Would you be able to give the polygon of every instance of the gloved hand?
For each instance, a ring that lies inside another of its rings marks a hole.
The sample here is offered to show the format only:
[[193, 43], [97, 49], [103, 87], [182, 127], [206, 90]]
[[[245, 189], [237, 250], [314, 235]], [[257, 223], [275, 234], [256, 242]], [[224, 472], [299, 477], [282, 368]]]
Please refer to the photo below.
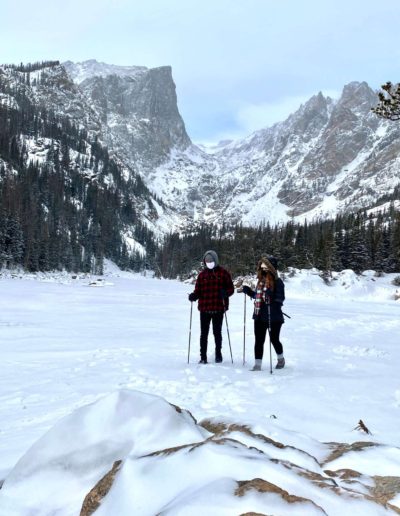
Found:
[[196, 301], [197, 298], [196, 297], [195, 293], [193, 292], [189, 294], [188, 297], [189, 301], [191, 302]]
[[245, 285], [242, 288], [242, 290], [244, 294], [250, 296], [251, 298], [253, 293], [252, 290], [249, 286]]
[[219, 292], [219, 295], [220, 299], [224, 299], [228, 298], [228, 296], [227, 292], [225, 288], [221, 288]]

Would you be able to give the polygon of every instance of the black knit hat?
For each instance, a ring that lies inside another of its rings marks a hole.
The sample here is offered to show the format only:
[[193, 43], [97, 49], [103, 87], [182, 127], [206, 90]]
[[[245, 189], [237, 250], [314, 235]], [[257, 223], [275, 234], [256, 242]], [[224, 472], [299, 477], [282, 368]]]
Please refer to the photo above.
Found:
[[278, 268], [278, 260], [273, 256], [269, 256], [268, 259], [272, 266], [277, 270]]

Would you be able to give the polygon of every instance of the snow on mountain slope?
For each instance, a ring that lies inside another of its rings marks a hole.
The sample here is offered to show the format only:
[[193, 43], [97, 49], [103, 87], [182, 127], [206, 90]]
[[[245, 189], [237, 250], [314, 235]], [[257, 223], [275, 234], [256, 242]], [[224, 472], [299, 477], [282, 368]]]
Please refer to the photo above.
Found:
[[93, 77], [106, 77], [110, 75], [134, 77], [136, 75], [140, 75], [148, 71], [148, 68], [143, 66], [120, 66], [96, 61], [94, 58], [80, 63], [74, 63], [70, 61], [64, 62], [63, 65], [74, 82], [78, 84], [82, 83], [84, 81]]
[[[369, 109], [376, 104], [376, 96], [366, 83], [351, 83], [343, 89], [342, 96], [336, 101], [324, 97], [321, 93], [313, 97], [285, 121], [255, 133], [244, 139], [227, 145], [203, 158], [202, 163], [192, 157], [194, 153], [192, 149], [172, 155], [170, 161], [159, 168], [149, 178], [149, 184], [155, 183], [167, 202], [173, 204], [178, 197], [168, 179], [184, 180], [186, 187], [182, 196], [179, 189], [179, 206], [185, 205], [187, 212], [208, 220], [233, 220], [255, 225], [262, 221], [277, 223], [293, 218], [299, 221], [321, 217], [334, 216], [338, 213], [370, 206], [381, 196], [391, 192], [400, 182], [400, 129], [398, 125], [377, 118]], [[187, 187], [194, 176], [197, 186]]]
[[338, 213], [372, 205], [380, 196], [391, 192], [400, 182], [400, 130], [397, 125], [377, 118], [370, 110], [377, 102], [377, 96], [365, 82], [353, 82], [344, 87], [341, 97], [335, 101], [318, 93], [284, 121], [256, 132], [239, 141], [225, 141], [213, 146], [197, 146], [191, 143], [177, 108], [177, 100], [169, 66], [147, 71], [145, 67], [119, 67], [90, 60], [83, 63], [64, 63], [68, 73], [79, 85], [89, 103], [101, 120], [103, 138], [121, 159], [140, 172], [149, 188], [177, 213], [183, 225], [189, 220], [214, 222], [233, 221], [254, 224], [264, 221], [279, 223], [293, 218], [300, 221], [319, 217], [334, 216]]
[[[74, 82], [65, 67], [54, 62], [40, 64], [33, 71], [27, 72], [11, 66], [0, 66], [0, 103], [14, 110], [22, 110], [16, 99], [21, 98], [26, 99], [39, 110], [56, 115], [61, 127], [68, 118], [77, 128], [87, 131], [87, 140], [79, 153], [75, 150], [69, 149], [70, 168], [76, 170], [89, 179], [93, 179], [101, 171], [101, 167], [94, 171], [93, 156], [91, 146], [94, 141], [109, 147], [109, 154], [120, 171], [123, 180], [119, 186], [120, 190], [119, 195], [129, 198], [141, 222], [149, 228], [157, 238], [162, 238], [164, 234], [181, 226], [183, 219], [173, 208], [169, 208], [156, 199], [143, 187], [138, 195], [136, 186], [137, 180], [137, 154], [126, 156], [123, 150], [125, 144], [133, 146], [121, 137], [117, 138], [115, 145], [110, 145], [115, 135], [103, 121], [104, 113], [92, 98], [88, 97], [84, 89]], [[35, 136], [30, 126], [22, 127], [19, 142], [25, 150], [26, 164], [30, 161], [43, 163], [50, 158], [49, 150], [61, 150], [61, 142], [55, 138], [51, 139]], [[144, 93], [139, 91], [137, 105], [144, 105], [145, 111], [159, 93], [156, 89], [162, 90], [162, 79], [170, 80], [169, 95], [174, 95], [174, 86], [168, 70], [148, 70], [140, 68], [136, 75], [150, 77], [142, 86]], [[149, 126], [148, 130], [151, 134], [146, 136], [137, 128], [132, 130], [147, 142], [143, 144], [146, 148], [147, 143], [161, 139], [161, 131], [168, 131], [168, 121], [165, 122], [159, 133], [147, 122], [140, 118], [139, 124]], [[124, 82], [128, 91], [136, 66], [127, 70], [127, 78], [106, 75], [111, 82]], [[137, 246], [130, 235], [134, 231], [134, 227], [126, 227], [128, 249]], [[92, 62], [92, 68], [86, 71], [87, 76], [85, 83], [90, 82], [90, 71], [94, 66], [96, 75], [101, 72], [101, 65], [95, 67]], [[103, 181], [108, 186], [114, 186], [113, 178], [110, 173]], [[117, 120], [118, 116], [125, 118], [124, 114], [112, 113], [112, 120]], [[5, 162], [5, 169], [13, 166], [0, 158], [0, 163]], [[96, 76], [98, 80], [107, 84], [107, 80]], [[104, 73], [108, 73], [114, 68], [110, 65]], [[132, 120], [137, 120], [138, 116], [132, 114]], [[124, 71], [116, 67], [119, 74]], [[115, 126], [115, 133], [120, 129]], [[123, 109], [116, 104], [115, 108]], [[162, 149], [161, 154], [168, 151]], [[162, 107], [164, 102], [159, 101]], [[107, 101], [111, 104], [111, 98]]]

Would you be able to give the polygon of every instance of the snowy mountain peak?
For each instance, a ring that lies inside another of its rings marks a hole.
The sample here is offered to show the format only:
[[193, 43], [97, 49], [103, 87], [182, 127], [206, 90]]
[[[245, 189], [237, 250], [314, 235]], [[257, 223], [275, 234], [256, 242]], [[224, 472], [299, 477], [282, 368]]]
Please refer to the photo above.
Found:
[[371, 89], [366, 81], [352, 81], [344, 86], [343, 89], [342, 93], [342, 97], [345, 97], [347, 95], [352, 95], [356, 94], [361, 95], [370, 95], [370, 93], [374, 94], [373, 90]]
[[[341, 97], [338, 102], [338, 106], [344, 107], [352, 110], [359, 114], [370, 114], [371, 109], [378, 101], [376, 93], [372, 90], [366, 82], [352, 82], [344, 86]], [[377, 119], [376, 115], [373, 116]]]
[[310, 110], [313, 109], [313, 110], [318, 109], [325, 109], [327, 105], [331, 103], [331, 99], [328, 99], [330, 98], [324, 96], [322, 92], [317, 93], [319, 94], [313, 96], [305, 103], [305, 107]]
[[[301, 221], [318, 217], [334, 216], [338, 213], [369, 206], [381, 196], [390, 193], [400, 182], [398, 156], [400, 152], [400, 126], [379, 119], [370, 111], [377, 101], [376, 95], [366, 82], [354, 81], [344, 86], [340, 99], [333, 100], [320, 92], [312, 97], [284, 121], [258, 131], [247, 137], [223, 146], [199, 147], [207, 152], [207, 156], [194, 159], [192, 149], [176, 155], [147, 178], [156, 186], [157, 194], [167, 202], [199, 219], [210, 221], [228, 220], [250, 224], [258, 224], [263, 220], [273, 224], [286, 221], [294, 217]], [[171, 177], [180, 186], [178, 192], [171, 184]], [[195, 170], [196, 186], [193, 180]]]
[[125, 76], [133, 77], [147, 71], [149, 68], [142, 66], [127, 66], [115, 65], [99, 62], [93, 58], [82, 62], [76, 63], [69, 61], [64, 62], [63, 65], [72, 79], [78, 84], [79, 84], [88, 79], [94, 77], [105, 77], [111, 75], [116, 75], [122, 77], [127, 77]]
[[191, 144], [177, 106], [176, 88], [173, 80], [171, 66], [151, 68], [136, 66], [117, 66], [90, 60], [79, 63], [67, 62], [63, 64], [69, 75], [79, 87], [91, 109], [96, 113], [101, 121], [101, 138], [119, 157], [126, 165], [135, 169], [139, 167], [141, 172], [146, 176], [146, 171], [166, 161], [175, 147], [184, 151]]

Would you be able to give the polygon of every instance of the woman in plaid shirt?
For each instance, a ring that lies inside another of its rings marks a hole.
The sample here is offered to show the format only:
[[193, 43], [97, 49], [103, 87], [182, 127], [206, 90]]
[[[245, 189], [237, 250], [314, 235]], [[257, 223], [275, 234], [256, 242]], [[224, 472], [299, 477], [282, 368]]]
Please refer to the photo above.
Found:
[[189, 295], [189, 301], [193, 302], [198, 300], [198, 308], [200, 312], [200, 323], [201, 327], [200, 344], [200, 363], [207, 364], [207, 349], [209, 328], [212, 321], [215, 344], [215, 362], [219, 363], [223, 360], [221, 351], [222, 345], [222, 327], [224, 312], [228, 310], [229, 306], [229, 297], [234, 293], [234, 289], [231, 276], [227, 270], [220, 266], [217, 253], [213, 250], [209, 250], [204, 254], [203, 261], [205, 267], [200, 273], [196, 282], [194, 292]]

